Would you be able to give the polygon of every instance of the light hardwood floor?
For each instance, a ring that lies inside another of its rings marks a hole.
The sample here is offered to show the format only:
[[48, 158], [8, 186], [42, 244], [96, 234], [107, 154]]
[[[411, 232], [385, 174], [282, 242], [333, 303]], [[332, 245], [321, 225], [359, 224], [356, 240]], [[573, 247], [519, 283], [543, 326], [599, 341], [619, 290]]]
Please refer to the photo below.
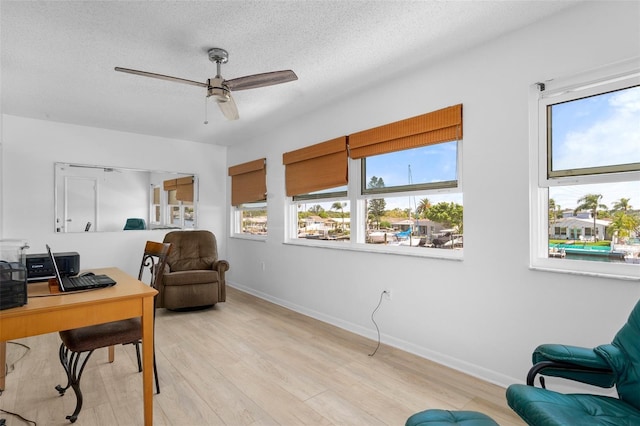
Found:
[[[296, 313], [228, 287], [227, 301], [212, 309], [182, 313], [158, 310], [156, 321], [156, 353], [162, 393], [154, 396], [154, 425], [403, 425], [410, 414], [430, 408], [482, 411], [502, 425], [521, 425], [525, 424], [505, 405], [504, 389], [385, 345], [371, 358], [376, 342]], [[16, 344], [8, 344], [7, 357], [14, 370], [7, 375], [7, 389], [0, 397], [0, 408], [18, 413], [40, 425], [69, 425], [65, 418], [75, 407], [75, 397], [71, 389], [61, 398], [54, 388], [56, 384], [65, 382], [65, 375], [57, 357], [60, 337], [55, 333], [15, 341], [30, 346], [30, 351]], [[129, 345], [116, 347], [116, 362], [108, 364], [106, 349], [95, 352], [83, 374], [82, 385], [84, 404], [76, 425], [142, 425], [141, 375], [137, 372], [134, 347]], [[11, 415], [0, 413], [9, 425], [25, 425], [23, 421]]]

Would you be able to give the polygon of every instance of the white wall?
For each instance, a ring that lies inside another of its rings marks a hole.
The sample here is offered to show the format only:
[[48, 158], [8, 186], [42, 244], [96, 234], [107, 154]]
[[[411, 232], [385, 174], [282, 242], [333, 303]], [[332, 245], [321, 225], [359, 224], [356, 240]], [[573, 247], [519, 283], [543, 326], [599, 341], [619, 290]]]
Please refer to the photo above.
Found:
[[[67, 234], [53, 233], [53, 163], [60, 161], [196, 173], [200, 176], [199, 228], [212, 230], [218, 237], [221, 257], [230, 261], [229, 282], [263, 297], [369, 337], [377, 337], [370, 318], [383, 287], [393, 289], [393, 300], [384, 302], [376, 317], [384, 341], [503, 385], [524, 380], [533, 347], [542, 342], [560, 342], [591, 346], [610, 341], [640, 295], [640, 285], [636, 282], [533, 271], [528, 270], [528, 86], [534, 82], [575, 73], [640, 54], [639, 2], [588, 2], [538, 24], [433, 65], [400, 73], [401, 64], [390, 64], [400, 70], [391, 83], [360, 93], [345, 94], [342, 101], [295, 120], [255, 140], [225, 148], [189, 142], [2, 115], [0, 238], [27, 238], [32, 253], [43, 252], [47, 242], [57, 251], [79, 251], [83, 268], [113, 265], [137, 274], [138, 254], [147, 239], [161, 240], [165, 231], [140, 231]], [[284, 183], [283, 152], [458, 103], [464, 103], [464, 147], [465, 258], [462, 262], [284, 245]], [[228, 239], [228, 179], [225, 166], [264, 157], [268, 160], [269, 236], [266, 242]], [[515, 233], [507, 240], [485, 224], [498, 222]]]
[[[144, 243], [148, 240], [162, 240], [166, 231], [95, 232], [62, 234], [54, 232], [54, 162], [63, 162], [191, 173], [199, 175], [200, 183], [198, 210], [200, 228], [209, 230], [222, 237], [226, 232], [226, 147], [107, 130], [4, 115], [3, 120], [2, 205], [3, 233], [1, 237], [7, 239], [15, 238], [26, 239], [31, 247], [28, 253], [44, 253], [47, 242], [56, 252], [75, 251], [80, 252], [82, 269], [104, 266], [116, 266], [132, 274], [137, 275]], [[218, 240], [220, 255], [225, 256], [225, 237]]]
[[[553, 273], [529, 270], [528, 137], [528, 89], [532, 83], [587, 70], [640, 54], [640, 2], [589, 2], [532, 26], [430, 66], [399, 74], [388, 84], [358, 94], [344, 94], [343, 101], [296, 120], [253, 141], [228, 148], [228, 164], [232, 165], [266, 156], [268, 168], [269, 234], [266, 243], [231, 238], [228, 243], [229, 279], [234, 285], [296, 310], [375, 339], [376, 333], [370, 318], [383, 288], [392, 288], [393, 300], [384, 302], [376, 316], [384, 341], [502, 385], [524, 381], [533, 348], [542, 342], [557, 342], [590, 346], [610, 342], [640, 296], [640, 282]], [[284, 172], [281, 153], [351, 133], [459, 103], [464, 105], [464, 163], [465, 248], [462, 262], [284, 245]], [[486, 224], [497, 224], [514, 232], [507, 238]]]

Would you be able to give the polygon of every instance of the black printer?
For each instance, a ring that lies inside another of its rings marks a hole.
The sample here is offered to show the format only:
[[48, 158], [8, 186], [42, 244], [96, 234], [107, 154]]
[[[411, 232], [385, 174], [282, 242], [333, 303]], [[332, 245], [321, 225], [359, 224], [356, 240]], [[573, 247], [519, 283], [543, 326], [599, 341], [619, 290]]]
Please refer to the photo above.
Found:
[[[34, 281], [44, 281], [54, 277], [55, 273], [49, 257], [47, 253], [39, 254], [27, 254], [25, 261], [27, 273], [27, 279], [29, 282]], [[80, 269], [80, 255], [76, 252], [65, 252], [63, 253], [55, 253], [53, 254], [61, 276], [74, 276], [78, 274]]]

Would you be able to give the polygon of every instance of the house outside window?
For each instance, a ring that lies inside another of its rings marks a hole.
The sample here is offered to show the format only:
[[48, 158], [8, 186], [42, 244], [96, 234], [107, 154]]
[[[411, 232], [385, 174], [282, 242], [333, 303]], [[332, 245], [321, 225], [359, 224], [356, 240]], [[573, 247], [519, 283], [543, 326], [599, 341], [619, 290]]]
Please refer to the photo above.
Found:
[[630, 61], [588, 72], [581, 75], [532, 85], [530, 95], [531, 208], [531, 264], [533, 268], [594, 275], [601, 275], [638, 280], [640, 275], [640, 74], [637, 64]]

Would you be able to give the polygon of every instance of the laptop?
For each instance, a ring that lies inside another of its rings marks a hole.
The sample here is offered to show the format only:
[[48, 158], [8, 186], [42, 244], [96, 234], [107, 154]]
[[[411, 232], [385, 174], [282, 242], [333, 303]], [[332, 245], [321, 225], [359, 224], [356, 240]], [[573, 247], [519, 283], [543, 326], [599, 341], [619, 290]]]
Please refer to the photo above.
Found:
[[102, 288], [112, 286], [117, 282], [106, 275], [82, 275], [71, 277], [62, 277], [60, 273], [49, 245], [46, 245], [49, 258], [53, 266], [56, 278], [61, 292], [67, 292], [91, 289]]

